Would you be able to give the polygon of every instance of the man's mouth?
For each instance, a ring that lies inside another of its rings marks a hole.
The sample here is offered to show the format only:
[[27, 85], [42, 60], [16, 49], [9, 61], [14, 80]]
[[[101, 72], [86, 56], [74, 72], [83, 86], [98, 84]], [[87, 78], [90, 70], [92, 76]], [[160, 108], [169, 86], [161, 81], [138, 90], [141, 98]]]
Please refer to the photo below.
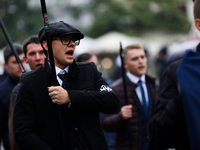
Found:
[[42, 64], [36, 64], [36, 67], [38, 67], [42, 66]]
[[65, 53], [66, 54], [70, 56], [73, 56], [74, 51], [72, 50], [70, 50]]
[[140, 66], [139, 69], [144, 69], [144, 66]]

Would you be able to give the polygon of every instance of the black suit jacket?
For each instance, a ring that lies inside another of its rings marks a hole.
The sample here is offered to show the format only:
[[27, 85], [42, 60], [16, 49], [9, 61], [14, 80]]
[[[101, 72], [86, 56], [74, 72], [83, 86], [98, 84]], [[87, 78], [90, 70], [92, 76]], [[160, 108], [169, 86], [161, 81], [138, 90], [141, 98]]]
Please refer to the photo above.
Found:
[[[75, 119], [92, 148], [96, 150], [104, 150], [108, 149], [104, 134], [101, 127], [99, 119], [99, 112], [106, 113], [113, 113], [117, 108], [119, 100], [115, 93], [109, 88], [107, 84], [102, 78], [100, 73], [98, 72], [94, 63], [80, 63], [78, 64], [74, 61], [69, 67], [69, 75], [67, 81], [67, 90], [69, 94], [71, 105], [69, 109], [67, 104], [59, 106], [53, 103], [52, 102], [49, 96], [47, 87], [53, 86], [52, 85], [50, 68], [46, 60], [45, 66], [37, 69], [24, 75], [20, 83], [20, 87], [14, 108], [13, 122], [15, 141], [21, 150], [63, 150], [62, 134], [61, 132], [59, 118], [57, 110], [57, 107], [61, 107], [63, 113], [68, 113], [73, 114], [73, 119]], [[75, 125], [76, 132], [78, 130]]]

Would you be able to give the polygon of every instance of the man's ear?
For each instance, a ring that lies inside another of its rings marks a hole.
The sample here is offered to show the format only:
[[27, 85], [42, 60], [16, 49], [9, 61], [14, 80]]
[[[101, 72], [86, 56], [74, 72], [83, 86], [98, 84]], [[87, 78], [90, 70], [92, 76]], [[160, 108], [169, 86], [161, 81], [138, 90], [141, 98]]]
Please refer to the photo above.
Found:
[[28, 63], [28, 61], [26, 57], [27, 56], [23, 56], [23, 59], [25, 63]]
[[125, 60], [124, 63], [124, 68], [127, 69], [127, 64]]
[[196, 18], [198, 19], [195, 19], [195, 26], [200, 32], [200, 19]]
[[44, 49], [48, 51], [47, 41], [43, 41], [42, 45], [44, 48]]
[[7, 73], [8, 71], [8, 67], [7, 63], [5, 63], [3, 64], [6, 71]]

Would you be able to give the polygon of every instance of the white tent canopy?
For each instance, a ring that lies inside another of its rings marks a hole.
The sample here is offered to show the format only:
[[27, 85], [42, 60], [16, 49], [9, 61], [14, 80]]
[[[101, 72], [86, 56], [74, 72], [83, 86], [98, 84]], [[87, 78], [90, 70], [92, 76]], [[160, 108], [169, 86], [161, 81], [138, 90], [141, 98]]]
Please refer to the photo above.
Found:
[[80, 45], [76, 47], [75, 54], [76, 57], [78, 55], [86, 52], [96, 53], [97, 49], [98, 49], [98, 45], [96, 40], [86, 36], [85, 35], [84, 40], [83, 38], [80, 42]]
[[136, 43], [141, 45], [142, 47], [144, 44], [144, 43], [142, 39], [135, 37], [131, 37], [118, 32], [112, 31], [114, 32], [108, 32], [108, 33], [101, 36], [96, 39], [96, 41], [98, 45], [97, 47], [98, 49], [97, 53], [104, 52], [117, 52], [118, 54], [120, 46], [120, 42], [122, 42], [122, 46], [123, 48], [131, 44], [136, 44]]

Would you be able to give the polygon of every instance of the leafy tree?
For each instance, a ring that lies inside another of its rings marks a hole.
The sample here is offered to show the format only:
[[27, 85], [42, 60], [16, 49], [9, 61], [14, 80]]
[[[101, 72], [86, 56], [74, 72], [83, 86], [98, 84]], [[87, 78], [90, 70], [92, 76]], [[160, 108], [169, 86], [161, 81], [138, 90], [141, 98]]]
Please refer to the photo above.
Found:
[[86, 10], [91, 13], [93, 17], [93, 21], [90, 26], [86, 31], [87, 34], [92, 37], [97, 37], [109, 31], [116, 30], [130, 35], [137, 34], [150, 30], [160, 30], [176, 32], [187, 32], [190, 28], [190, 23], [187, 18], [186, 14], [179, 8], [181, 1], [173, 0], [167, 0], [169, 1], [163, 0], [93, 0], [86, 5], [79, 6], [73, 7], [72, 12], [74, 13], [74, 17], [78, 18], [82, 16]]
[[[14, 43], [19, 43], [21, 44], [24, 39], [33, 34], [37, 34], [40, 29], [43, 25], [42, 11], [41, 11], [40, 7], [34, 8], [36, 7], [30, 8], [28, 5], [28, 1], [26, 0], [5, 0], [0, 2], [2, 3], [1, 6], [2, 8], [0, 9], [1, 15], [0, 13], [1, 18], [4, 23], [7, 30], [11, 38]], [[8, 44], [4, 35], [2, 31], [0, 31], [0, 48], [2, 48]]]

